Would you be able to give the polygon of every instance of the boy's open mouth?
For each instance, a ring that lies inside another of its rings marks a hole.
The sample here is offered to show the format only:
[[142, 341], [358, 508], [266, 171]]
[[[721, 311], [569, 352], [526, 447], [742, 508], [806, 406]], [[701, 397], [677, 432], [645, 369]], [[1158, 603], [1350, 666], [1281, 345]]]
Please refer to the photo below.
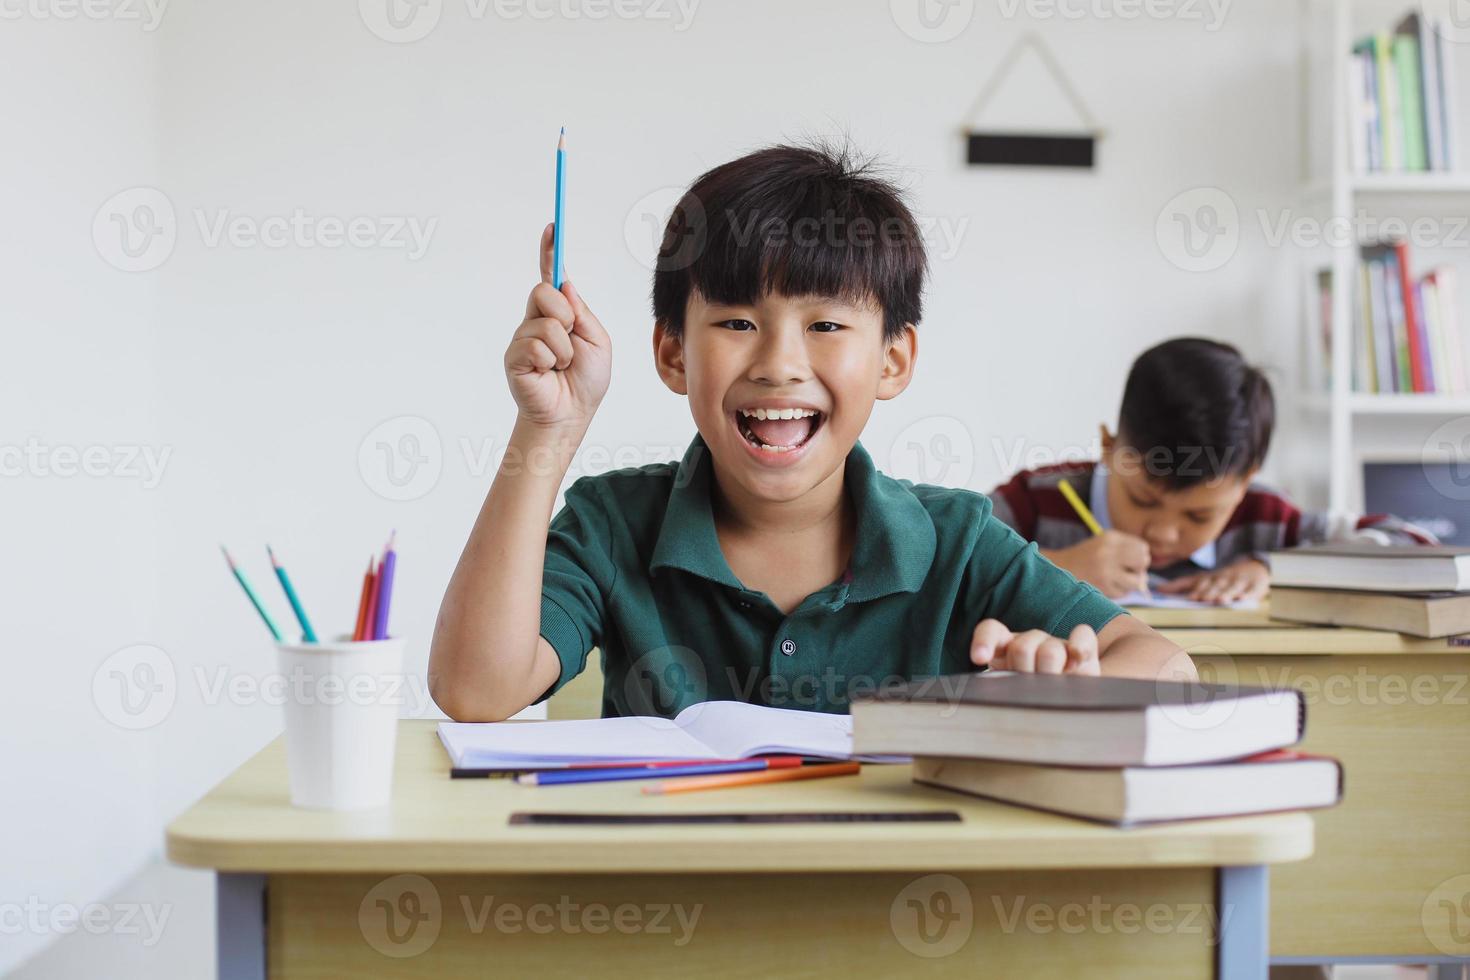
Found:
[[768, 409], [764, 408], [742, 408], [734, 412], [736, 425], [742, 436], [759, 450], [775, 454], [794, 451], [809, 441], [825, 421], [825, 414], [809, 408]]

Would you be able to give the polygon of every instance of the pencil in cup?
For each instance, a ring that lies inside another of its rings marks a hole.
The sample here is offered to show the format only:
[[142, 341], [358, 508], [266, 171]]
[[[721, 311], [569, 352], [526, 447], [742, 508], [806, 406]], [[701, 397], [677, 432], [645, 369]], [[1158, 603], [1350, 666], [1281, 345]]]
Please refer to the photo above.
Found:
[[221, 545], [221, 550], [234, 576], [258, 614], [269, 630], [276, 641], [281, 642], [283, 638], [278, 627], [263, 605], [257, 594], [251, 586], [242, 572], [235, 563], [225, 547]]
[[661, 795], [802, 780], [852, 775], [860, 771], [860, 762], [845, 762], [722, 775], [694, 776], [666, 781], [654, 786], [643, 787], [642, 793], [648, 795]]

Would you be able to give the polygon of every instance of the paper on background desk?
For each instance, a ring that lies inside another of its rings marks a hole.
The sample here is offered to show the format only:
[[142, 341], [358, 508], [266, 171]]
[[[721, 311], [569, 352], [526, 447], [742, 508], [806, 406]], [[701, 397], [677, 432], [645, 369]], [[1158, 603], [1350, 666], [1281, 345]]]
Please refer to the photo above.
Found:
[[1229, 609], [1250, 611], [1259, 609], [1261, 603], [1256, 599], [1244, 599], [1222, 604], [1191, 600], [1183, 596], [1150, 591], [1134, 591], [1117, 600], [1118, 604], [1127, 607], [1174, 609]]

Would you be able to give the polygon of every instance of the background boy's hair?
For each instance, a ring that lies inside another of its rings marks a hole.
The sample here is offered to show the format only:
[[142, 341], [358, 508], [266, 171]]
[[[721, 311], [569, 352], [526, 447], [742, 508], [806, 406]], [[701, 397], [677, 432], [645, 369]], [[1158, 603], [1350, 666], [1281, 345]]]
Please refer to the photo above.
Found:
[[773, 146], [716, 167], [699, 177], [679, 202], [666, 225], [653, 282], [653, 315], [669, 335], [682, 336], [688, 299], [694, 290], [715, 303], [749, 306], [767, 294], [839, 297], [849, 302], [876, 303], [883, 315], [885, 341], [900, 335], [905, 325], [919, 323], [927, 261], [918, 225], [898, 189], [879, 174], [873, 161], [856, 159], [849, 146]]
[[1177, 490], [1222, 478], [1248, 474], [1263, 465], [1274, 428], [1275, 406], [1271, 384], [1260, 370], [1248, 364], [1234, 346], [1202, 338], [1178, 338], [1161, 343], [1140, 355], [1133, 364], [1126, 383], [1119, 420], [1119, 442], [1140, 455], [1149, 477]]

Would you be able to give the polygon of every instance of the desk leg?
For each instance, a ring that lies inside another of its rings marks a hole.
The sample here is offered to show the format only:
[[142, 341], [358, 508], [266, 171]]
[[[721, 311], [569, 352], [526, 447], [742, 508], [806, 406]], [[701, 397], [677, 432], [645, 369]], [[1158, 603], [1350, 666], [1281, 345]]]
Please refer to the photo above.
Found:
[[266, 980], [266, 876], [261, 874], [217, 873], [216, 877], [217, 887], [217, 980]]
[[1217, 980], [1267, 980], [1269, 923], [1268, 872], [1264, 865], [1221, 867], [1218, 874], [1218, 907], [1222, 920], [1217, 957]]

